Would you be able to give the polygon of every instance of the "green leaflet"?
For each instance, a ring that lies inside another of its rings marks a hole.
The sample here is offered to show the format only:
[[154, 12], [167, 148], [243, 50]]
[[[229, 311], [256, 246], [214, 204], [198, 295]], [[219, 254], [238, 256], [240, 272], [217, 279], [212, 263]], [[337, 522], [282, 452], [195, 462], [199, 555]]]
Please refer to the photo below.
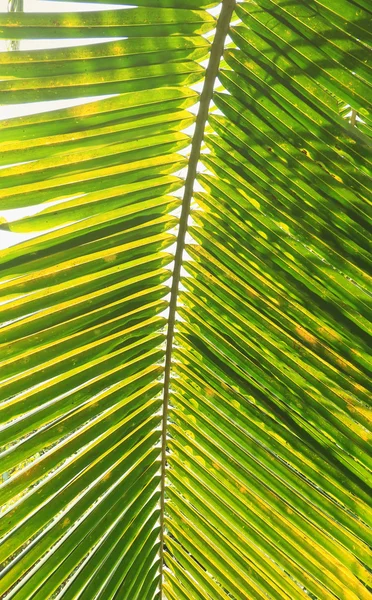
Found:
[[157, 88], [149, 93], [135, 92], [87, 103], [80, 106], [50, 111], [24, 117], [13, 118], [2, 122], [2, 139], [16, 143], [22, 140], [38, 138], [43, 135], [53, 139], [53, 135], [73, 133], [82, 129], [86, 131], [94, 130], [95, 126], [110, 122], [124, 122], [133, 120], [136, 127], [136, 119], [158, 113], [163, 114], [172, 111], [190, 107], [197, 102], [198, 96], [196, 91], [182, 87]]
[[[84, 164], [80, 165], [76, 160], [76, 174], [69, 176], [69, 162], [74, 161], [74, 156], [60, 158], [62, 165], [64, 159], [68, 165], [58, 169], [50, 160], [49, 165], [52, 170], [54, 169], [63, 175], [53, 179], [53, 186], [49, 185], [37, 174], [30, 178], [31, 182], [0, 191], [0, 199], [4, 205], [4, 209], [21, 208], [48, 202], [58, 202], [67, 200], [81, 193], [95, 192], [104, 184], [111, 184], [122, 185], [159, 175], [173, 173], [186, 165], [185, 160], [177, 153], [167, 154], [166, 151], [172, 148], [176, 150], [186, 147], [188, 139], [184, 137], [179, 141], [173, 144], [163, 144], [164, 155], [159, 155], [159, 150], [150, 145], [142, 153], [142, 160], [133, 160], [127, 163], [121, 161], [125, 153], [115, 152], [116, 148], [111, 149], [115, 159], [111, 163], [110, 158], [104, 162], [109, 163], [108, 167], [92, 169], [84, 171]], [[141, 156], [141, 152], [136, 149], [132, 159], [137, 155]], [[99, 165], [99, 159], [95, 164]], [[96, 166], [93, 161], [93, 165], [87, 166]], [[152, 157], [149, 161], [147, 157]], [[37, 170], [40, 165], [36, 165]]]
[[164, 65], [154, 65], [112, 70], [99, 71], [91, 73], [62, 75], [57, 78], [53, 77], [28, 78], [19, 80], [9, 80], [2, 82], [2, 88], [0, 92], [0, 100], [2, 104], [10, 104], [24, 102], [33, 102], [45, 100], [57, 100], [74, 98], [78, 96], [84, 97], [113, 94], [118, 92], [123, 93], [141, 90], [146, 90], [150, 87], [167, 86], [170, 77], [174, 77], [174, 85], [190, 85], [200, 80], [203, 69], [196, 63], [179, 63], [175, 62]]
[[208, 53], [209, 43], [203, 38], [194, 36], [189, 38], [178, 37], [160, 38], [156, 40], [151, 40], [147, 38], [132, 38], [111, 42], [104, 42], [75, 47], [61, 48], [50, 50], [35, 50], [19, 52], [13, 56], [8, 53], [0, 53], [0, 69], [1, 75], [6, 76], [11, 80], [20, 79], [29, 75], [31, 64], [34, 76], [51, 76], [62, 75], [76, 72], [80, 73], [93, 72], [117, 68], [134, 67], [138, 65], [159, 64], [169, 60], [177, 62], [183, 59], [200, 60]]
[[132, 8], [124, 10], [112, 10], [75, 13], [7, 13], [0, 14], [0, 38], [5, 39], [43, 39], [89, 37], [123, 37], [134, 34], [141, 37], [159, 36], [177, 34], [201, 34], [211, 29], [211, 25], [214, 21], [213, 17], [202, 11], [144, 8]]
[[[33, 183], [40, 180], [40, 171], [49, 175], [60, 185], [67, 180], [62, 177], [68, 173], [73, 181], [75, 173], [82, 173], [84, 177], [89, 177], [89, 173], [97, 167], [115, 166], [118, 161], [116, 156], [120, 156], [120, 163], [125, 156], [126, 164], [128, 171], [132, 162], [144, 161], [144, 167], [149, 168], [153, 166], [151, 160], [143, 160], [168, 154], [186, 146], [189, 141], [188, 135], [180, 133], [172, 133], [167, 136], [163, 135], [151, 136], [144, 139], [114, 144], [107, 148], [99, 145], [86, 151], [82, 159], [79, 151], [67, 154], [63, 154], [53, 159], [47, 158], [41, 160], [36, 163], [31, 161], [26, 164], [2, 169], [0, 175], [3, 187], [2, 196], [11, 195], [13, 190], [17, 194], [34, 189]], [[11, 185], [15, 180], [19, 183], [15, 186]], [[39, 189], [46, 186], [41, 183]]]

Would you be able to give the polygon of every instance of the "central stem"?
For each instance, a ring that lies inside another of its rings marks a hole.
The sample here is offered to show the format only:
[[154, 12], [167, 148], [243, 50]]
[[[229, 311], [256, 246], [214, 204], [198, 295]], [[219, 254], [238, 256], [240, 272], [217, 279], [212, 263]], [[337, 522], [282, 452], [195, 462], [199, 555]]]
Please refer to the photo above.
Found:
[[211, 48], [208, 66], [206, 70], [205, 78], [199, 106], [191, 148], [182, 204], [176, 248], [170, 300], [166, 346], [163, 405], [161, 451], [161, 474], [160, 525], [161, 529], [160, 538], [160, 568], [161, 580], [160, 585], [162, 590], [164, 563], [164, 530], [165, 508], [165, 489], [167, 454], [167, 434], [169, 401], [172, 357], [174, 334], [182, 261], [191, 203], [203, 139], [216, 79], [218, 74], [220, 61], [224, 51], [225, 41], [236, 2], [236, 0], [223, 0], [220, 14], [217, 23], [215, 35]]

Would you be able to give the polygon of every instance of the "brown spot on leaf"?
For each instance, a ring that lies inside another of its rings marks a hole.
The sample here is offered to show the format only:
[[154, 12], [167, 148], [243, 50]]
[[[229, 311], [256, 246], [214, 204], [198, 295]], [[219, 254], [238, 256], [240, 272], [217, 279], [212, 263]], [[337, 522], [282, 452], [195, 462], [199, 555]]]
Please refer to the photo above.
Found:
[[306, 342], [312, 345], [316, 345], [317, 341], [317, 338], [310, 333], [305, 329], [302, 326], [296, 325], [296, 331], [299, 336]]

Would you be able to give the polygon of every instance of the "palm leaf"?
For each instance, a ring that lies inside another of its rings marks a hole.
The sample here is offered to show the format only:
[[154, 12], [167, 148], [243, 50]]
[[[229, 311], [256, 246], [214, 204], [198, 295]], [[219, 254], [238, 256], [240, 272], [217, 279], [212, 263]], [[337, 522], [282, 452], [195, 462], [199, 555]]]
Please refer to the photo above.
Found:
[[[210, 11], [217, 2], [189, 0], [139, 0], [135, 6], [73, 12], [24, 12], [19, 5], [0, 15], [0, 38], [11, 42], [10, 51], [0, 53], [1, 105], [26, 104], [23, 115], [1, 120], [0, 179], [1, 232], [11, 240], [0, 252], [1, 442], [0, 596], [5, 599], [84, 598], [143, 600], [290, 598], [366, 600], [371, 594], [370, 315], [370, 130], [371, 126], [370, 9], [365, 0], [313, 0], [307, 2], [276, 0], [224, 1], [217, 24]], [[63, 40], [36, 50], [22, 40]]]

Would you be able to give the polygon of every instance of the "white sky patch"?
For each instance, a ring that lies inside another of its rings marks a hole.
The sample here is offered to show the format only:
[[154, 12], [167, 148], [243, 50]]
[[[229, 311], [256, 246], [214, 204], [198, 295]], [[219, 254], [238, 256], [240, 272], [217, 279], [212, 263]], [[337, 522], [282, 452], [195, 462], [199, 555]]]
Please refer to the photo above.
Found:
[[20, 243], [36, 236], [32, 234], [15, 234], [11, 232], [0, 230], [0, 250], [3, 250], [17, 243]]

